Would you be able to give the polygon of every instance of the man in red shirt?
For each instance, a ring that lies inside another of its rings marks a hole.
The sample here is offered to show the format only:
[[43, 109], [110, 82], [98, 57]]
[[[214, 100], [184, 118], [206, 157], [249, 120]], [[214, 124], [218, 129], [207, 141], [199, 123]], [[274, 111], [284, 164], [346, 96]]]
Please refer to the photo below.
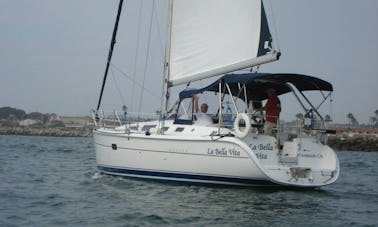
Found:
[[281, 110], [281, 106], [280, 101], [276, 94], [276, 91], [271, 88], [266, 91], [268, 96], [268, 98], [267, 102], [263, 108], [261, 109], [266, 112], [266, 118], [264, 126], [264, 133], [267, 135], [273, 135], [273, 128], [277, 126], [278, 121]]

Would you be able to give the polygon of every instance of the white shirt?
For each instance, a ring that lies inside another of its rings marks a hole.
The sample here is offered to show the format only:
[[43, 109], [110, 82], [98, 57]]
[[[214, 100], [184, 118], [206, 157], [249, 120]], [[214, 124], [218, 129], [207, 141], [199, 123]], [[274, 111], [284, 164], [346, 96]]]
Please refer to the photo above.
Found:
[[200, 125], [207, 126], [205, 125], [213, 124], [212, 118], [208, 115], [205, 113], [204, 113], [200, 112], [202, 113], [197, 113], [196, 116], [197, 116], [197, 120], [196, 123]]

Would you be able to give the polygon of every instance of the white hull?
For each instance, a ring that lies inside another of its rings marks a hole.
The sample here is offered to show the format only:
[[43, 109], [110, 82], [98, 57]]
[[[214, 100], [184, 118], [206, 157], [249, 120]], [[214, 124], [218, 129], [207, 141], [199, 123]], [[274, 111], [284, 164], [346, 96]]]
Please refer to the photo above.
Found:
[[[258, 186], [277, 185], [303, 187], [318, 187], [332, 183], [338, 178], [339, 166], [336, 154], [328, 146], [320, 144], [312, 139], [295, 140], [286, 146], [290, 146], [294, 143], [301, 143], [301, 147], [295, 157], [290, 157], [290, 153], [279, 152], [276, 139], [269, 136], [249, 134], [244, 140], [229, 136], [222, 137], [209, 135], [213, 132], [217, 131], [217, 127], [203, 127], [195, 125], [174, 125], [170, 122], [168, 131], [162, 135], [154, 133], [132, 132], [126, 133], [123, 126], [117, 129], [98, 129], [94, 131], [94, 137], [98, 169], [105, 173], [126, 176], [197, 183], [250, 186]], [[177, 128], [181, 128], [183, 130], [177, 133]]]
[[[101, 114], [103, 127], [94, 130], [94, 138], [98, 168], [102, 172], [119, 175], [155, 179], [231, 185], [275, 185], [299, 187], [317, 187], [333, 183], [339, 176], [339, 164], [335, 152], [324, 143], [324, 139], [315, 137], [325, 135], [324, 127], [316, 128], [311, 125], [298, 126], [298, 138], [282, 139], [279, 143], [276, 138], [257, 133], [262, 125], [256, 125], [261, 117], [262, 100], [273, 98], [265, 92], [271, 88], [278, 95], [293, 92], [303, 108], [305, 116], [315, 122], [317, 114], [323, 120], [318, 111], [302, 93], [309, 90], [333, 91], [332, 84], [317, 78], [296, 74], [281, 74], [251, 73], [233, 74], [236, 70], [248, 68], [277, 60], [281, 54], [273, 48], [268, 24], [262, 1], [227, 1], [227, 7], [218, 7], [210, 1], [170, 1], [168, 9], [166, 53], [164, 61], [163, 98], [160, 119], [169, 119], [169, 115], [175, 118], [175, 124], [170, 120], [165, 121], [165, 127], [159, 127], [160, 121], [142, 122], [109, 129], [105, 127], [106, 123], [105, 115], [99, 109], [110, 63], [122, 6], [120, 2], [97, 109], [92, 115], [96, 126], [101, 125]], [[179, 95], [179, 101], [168, 111], [169, 87], [225, 74], [208, 86], [198, 89], [187, 86]], [[206, 105], [199, 112], [198, 95], [205, 92], [215, 92], [219, 102], [218, 111], [210, 117]], [[307, 108], [299, 98], [295, 91], [300, 92], [311, 108]], [[237, 12], [230, 16], [235, 23], [230, 24], [229, 19], [222, 16], [229, 11]], [[274, 114], [273, 119], [281, 110], [280, 105], [276, 102]], [[123, 105], [124, 119], [127, 119], [127, 108]], [[196, 125], [205, 119], [208, 126]], [[232, 130], [227, 128], [230, 122], [234, 122]], [[115, 114], [120, 125], [122, 124], [118, 114]], [[265, 134], [272, 134], [270, 130], [266, 130]], [[329, 98], [322, 93], [324, 99]], [[157, 132], [157, 128], [165, 133]], [[199, 20], [193, 20], [193, 15]], [[265, 109], [267, 115], [271, 112]]]

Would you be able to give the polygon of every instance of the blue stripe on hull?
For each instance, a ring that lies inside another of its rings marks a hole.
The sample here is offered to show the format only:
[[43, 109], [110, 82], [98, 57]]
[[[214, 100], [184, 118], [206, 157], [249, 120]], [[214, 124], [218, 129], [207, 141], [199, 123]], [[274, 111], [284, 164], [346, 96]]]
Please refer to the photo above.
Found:
[[212, 176], [198, 175], [178, 173], [160, 172], [143, 170], [139, 170], [131, 169], [110, 167], [102, 166], [98, 166], [98, 169], [109, 174], [121, 175], [124, 174], [130, 175], [134, 175], [134, 177], [147, 177], [151, 178], [167, 180], [174, 181], [178, 181], [182, 182], [182, 181], [198, 183], [198, 181], [205, 183], [214, 184], [233, 185], [231, 184], [238, 185], [244, 185], [267, 186], [279, 186], [273, 182], [262, 180], [254, 180], [250, 179], [236, 178], [216, 176]]

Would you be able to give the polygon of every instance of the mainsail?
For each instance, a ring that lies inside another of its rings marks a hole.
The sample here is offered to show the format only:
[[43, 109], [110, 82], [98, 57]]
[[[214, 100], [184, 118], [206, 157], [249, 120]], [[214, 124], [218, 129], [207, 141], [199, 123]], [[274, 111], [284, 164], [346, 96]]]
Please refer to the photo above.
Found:
[[206, 78], [273, 61], [278, 59], [279, 54], [271, 49], [271, 38], [264, 10], [262, 0], [173, 0], [171, 7], [171, 19], [168, 60], [169, 70], [169, 81], [171, 86]]

